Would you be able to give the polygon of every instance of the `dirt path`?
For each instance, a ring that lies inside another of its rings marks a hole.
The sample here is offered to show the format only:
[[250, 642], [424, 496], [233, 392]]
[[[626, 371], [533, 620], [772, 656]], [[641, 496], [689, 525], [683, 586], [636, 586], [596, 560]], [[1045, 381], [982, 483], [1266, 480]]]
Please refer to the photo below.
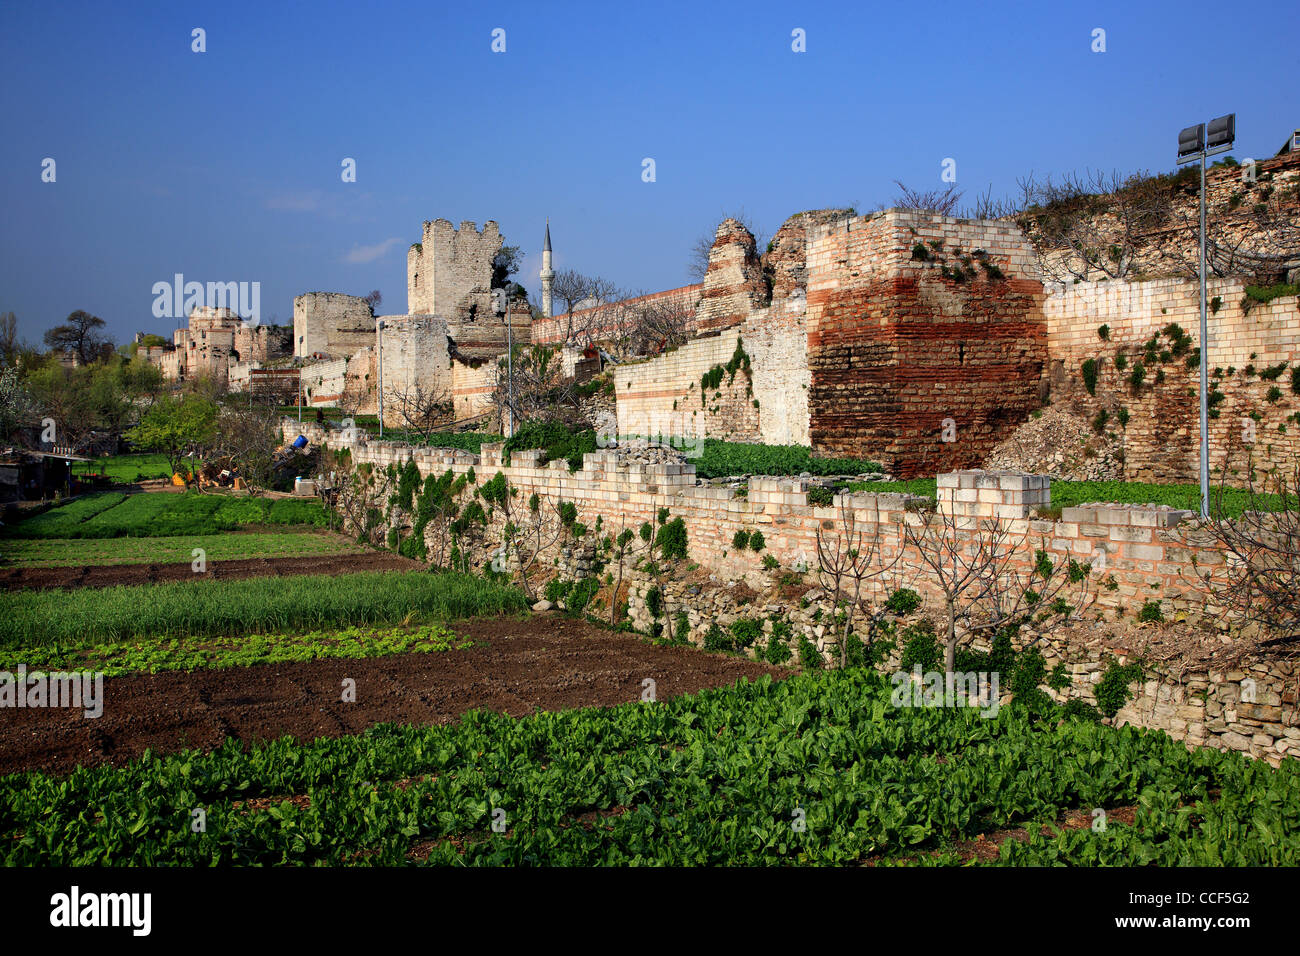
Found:
[[[654, 679], [659, 700], [764, 674], [784, 675], [784, 669], [686, 648], [658, 647], [632, 636], [611, 633], [583, 622], [545, 615], [522, 620], [480, 619], [453, 624], [455, 630], [484, 643], [467, 650], [425, 654], [406, 654], [361, 660], [332, 660], [104, 679], [103, 715], [91, 720], [69, 709], [0, 709], [0, 774], [29, 769], [66, 773], [80, 765], [121, 764], [150, 749], [170, 753], [188, 747], [215, 748], [228, 736], [247, 742], [290, 734], [301, 739], [357, 733], [377, 723], [431, 724], [448, 722], [476, 707], [522, 717], [534, 711], [621, 704], [640, 699], [643, 678]], [[340, 701], [343, 679], [356, 680], [356, 704]]]
[[[154, 583], [166, 581], [191, 581], [197, 578], [189, 562], [155, 564], [99, 565], [74, 567], [29, 567], [0, 569], [0, 590], [100, 587]], [[372, 553], [208, 561], [206, 577], [221, 580], [256, 577], [314, 574], [336, 575], [361, 571], [422, 569], [424, 565], [419, 562], [390, 553]]]

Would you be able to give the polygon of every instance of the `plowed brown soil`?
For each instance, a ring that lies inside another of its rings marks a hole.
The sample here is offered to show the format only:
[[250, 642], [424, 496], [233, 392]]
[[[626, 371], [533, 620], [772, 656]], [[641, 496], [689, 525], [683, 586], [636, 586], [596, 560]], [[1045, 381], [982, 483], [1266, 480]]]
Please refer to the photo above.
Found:
[[[0, 569], [0, 590], [100, 587], [147, 584], [168, 581], [194, 581], [197, 577], [189, 562], [156, 564], [104, 565], [72, 567], [32, 567]], [[374, 552], [362, 554], [243, 559], [208, 562], [205, 577], [222, 580], [267, 576], [314, 575], [333, 575], [364, 571], [414, 570], [426, 567], [419, 562], [390, 553]]]
[[[452, 629], [481, 643], [467, 650], [350, 660], [337, 659], [190, 672], [171, 672], [104, 679], [103, 715], [96, 719], [68, 709], [0, 709], [0, 774], [31, 768], [64, 774], [80, 766], [127, 762], [149, 749], [170, 753], [187, 747], [216, 748], [229, 736], [247, 742], [291, 735], [301, 740], [357, 733], [377, 723], [429, 724], [450, 722], [471, 709], [485, 709], [521, 717], [534, 711], [623, 704], [640, 699], [645, 677], [656, 681], [656, 697], [660, 700], [769, 673], [781, 677], [788, 671], [742, 659], [708, 654], [689, 648], [655, 646], [633, 636], [612, 633], [589, 624], [552, 615], [523, 619], [480, 619], [455, 623]], [[343, 703], [341, 696], [344, 678], [356, 681], [356, 703]]]

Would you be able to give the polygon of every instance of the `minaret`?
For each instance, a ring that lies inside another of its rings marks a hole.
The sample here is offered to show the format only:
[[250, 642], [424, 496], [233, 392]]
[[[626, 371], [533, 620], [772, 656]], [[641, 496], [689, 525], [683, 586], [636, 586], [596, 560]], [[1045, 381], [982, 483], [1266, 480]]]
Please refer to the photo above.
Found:
[[542, 253], [542, 267], [539, 274], [542, 285], [542, 312], [544, 317], [548, 318], [552, 317], [552, 284], [555, 277], [555, 273], [552, 267], [552, 252], [548, 217], [546, 227], [544, 245]]

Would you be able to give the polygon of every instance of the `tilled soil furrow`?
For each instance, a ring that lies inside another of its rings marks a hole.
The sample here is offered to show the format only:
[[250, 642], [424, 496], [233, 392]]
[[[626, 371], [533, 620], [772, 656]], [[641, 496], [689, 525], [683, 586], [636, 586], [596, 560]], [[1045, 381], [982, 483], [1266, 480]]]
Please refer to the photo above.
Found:
[[[635, 637], [552, 616], [523, 619], [486, 618], [452, 624], [454, 631], [481, 643], [468, 649], [435, 653], [409, 653], [369, 659], [338, 659], [105, 678], [103, 717], [86, 720], [80, 711], [50, 709], [0, 710], [0, 774], [33, 768], [59, 773], [98, 763], [122, 764], [141, 755], [146, 747], [161, 754], [193, 747], [212, 749], [229, 736], [248, 743], [290, 735], [301, 740], [350, 734], [384, 722], [420, 725], [452, 722], [473, 708], [524, 716], [534, 711], [622, 705], [640, 700], [644, 678], [654, 679], [657, 700], [767, 674], [783, 677], [788, 671], [734, 657], [706, 654], [692, 649], [654, 646]], [[341, 700], [344, 678], [356, 681], [356, 703]]]

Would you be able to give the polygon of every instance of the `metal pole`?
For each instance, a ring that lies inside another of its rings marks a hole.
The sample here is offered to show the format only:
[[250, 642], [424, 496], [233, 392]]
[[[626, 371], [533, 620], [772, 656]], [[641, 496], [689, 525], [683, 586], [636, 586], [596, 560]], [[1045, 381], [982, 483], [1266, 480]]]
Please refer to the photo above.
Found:
[[508, 407], [507, 411], [508, 427], [507, 437], [513, 437], [514, 431], [513, 400], [513, 362], [512, 323], [507, 300], [505, 317], [507, 323], [508, 345]]
[[1208, 350], [1206, 256], [1206, 203], [1205, 199], [1206, 155], [1202, 149], [1200, 160], [1200, 254], [1200, 463], [1201, 515], [1204, 520], [1209, 518], [1209, 470], [1208, 405]]

